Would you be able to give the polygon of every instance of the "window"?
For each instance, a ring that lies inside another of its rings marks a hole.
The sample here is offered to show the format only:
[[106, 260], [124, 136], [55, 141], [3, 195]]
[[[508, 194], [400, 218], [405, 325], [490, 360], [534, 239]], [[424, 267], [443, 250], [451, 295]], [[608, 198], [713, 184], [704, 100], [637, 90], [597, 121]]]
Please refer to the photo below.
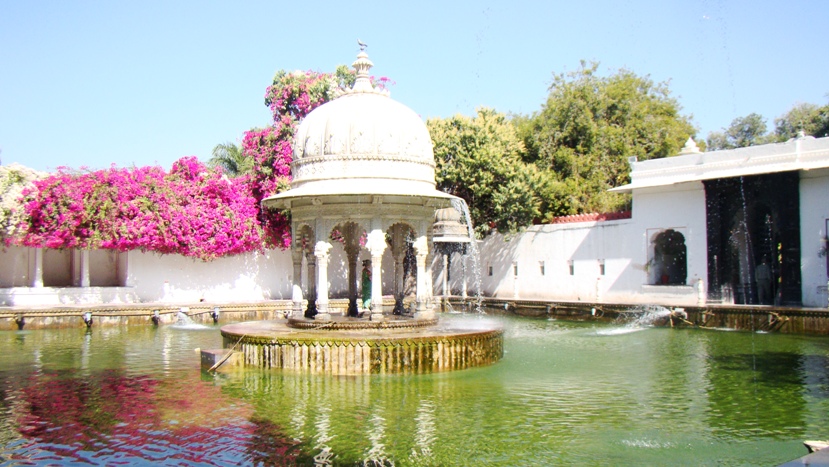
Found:
[[568, 262], [569, 268], [569, 273], [572, 277], [574, 274], [574, 264], [573, 260], [569, 260]]
[[599, 271], [600, 275], [604, 276], [605, 274], [606, 269], [605, 268], [605, 260], [601, 259], [599, 261], [598, 259], [599, 265]]
[[653, 238], [652, 243], [653, 254], [648, 263], [649, 284], [654, 285], [685, 285], [687, 278], [687, 252], [684, 235], [674, 229], [669, 229], [658, 232]]
[[516, 262], [513, 263], [513, 268], [514, 276], [518, 277], [518, 263]]
[[540, 271], [541, 275], [544, 276], [545, 274], [545, 262], [543, 261], [539, 261]]
[[490, 264], [490, 266], [488, 266], [488, 274], [489, 276], [493, 276], [493, 268]]

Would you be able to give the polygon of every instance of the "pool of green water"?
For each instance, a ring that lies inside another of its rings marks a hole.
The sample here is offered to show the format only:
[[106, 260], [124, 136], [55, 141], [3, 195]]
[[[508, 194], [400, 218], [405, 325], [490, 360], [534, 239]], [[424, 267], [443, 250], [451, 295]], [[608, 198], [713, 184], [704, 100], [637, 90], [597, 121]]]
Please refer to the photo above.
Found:
[[506, 317], [445, 315], [441, 320], [462, 320], [475, 327], [492, 320], [505, 327], [505, 357], [493, 366], [450, 373], [413, 376], [322, 377], [253, 370], [214, 375], [200, 371], [198, 348], [217, 348], [222, 345], [218, 327], [136, 327], [0, 332], [0, 465], [435, 465], [517, 466], [523, 465], [774, 465], [805, 455], [804, 439], [829, 439], [829, 338], [691, 329], [644, 328]]

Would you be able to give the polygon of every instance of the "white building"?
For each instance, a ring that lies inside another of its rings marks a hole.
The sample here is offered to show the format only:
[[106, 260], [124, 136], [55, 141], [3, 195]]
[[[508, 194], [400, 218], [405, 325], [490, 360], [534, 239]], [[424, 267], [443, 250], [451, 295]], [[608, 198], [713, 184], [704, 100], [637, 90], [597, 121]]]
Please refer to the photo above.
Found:
[[[716, 302], [826, 307], [827, 301], [827, 274], [826, 239], [829, 226], [829, 138], [802, 137], [782, 143], [702, 153], [690, 139], [678, 156], [641, 162], [631, 161], [631, 183], [613, 190], [632, 193], [633, 214], [629, 219], [591, 220], [590, 216], [575, 216], [566, 223], [533, 226], [509, 239], [496, 234], [481, 242], [483, 295], [510, 298], [619, 303], [659, 303], [677, 305], [692, 305]], [[764, 257], [769, 269], [762, 273]], [[452, 278], [459, 278], [460, 272], [452, 271]]]
[[[677, 157], [631, 163], [631, 183], [614, 190], [632, 193], [632, 216], [603, 220], [598, 216], [573, 216], [555, 224], [533, 226], [509, 238], [496, 234], [479, 243], [482, 293], [487, 297], [615, 303], [660, 303], [668, 305], [695, 305], [710, 302], [741, 303], [775, 302], [784, 305], [825, 307], [827, 303], [827, 235], [829, 212], [829, 138], [802, 137], [788, 142], [732, 150], [701, 153], [691, 140]], [[132, 252], [46, 250], [12, 247], [0, 251], [0, 305], [55, 305], [68, 303], [191, 302], [202, 300], [213, 303], [292, 298], [293, 265], [290, 252], [278, 250], [219, 259], [208, 263], [174, 255]], [[348, 295], [347, 274], [349, 260], [342, 249], [333, 249], [329, 265], [329, 291], [332, 298], [344, 298]], [[457, 295], [466, 281], [471, 294], [477, 288], [471, 260], [465, 261], [471, 271], [464, 278], [463, 263], [457, 255], [452, 263], [450, 287]], [[383, 255], [383, 292], [388, 296], [394, 288], [394, 258]], [[443, 260], [437, 256], [431, 263], [434, 293], [443, 294]], [[762, 259], [767, 260], [771, 283], [762, 285]]]

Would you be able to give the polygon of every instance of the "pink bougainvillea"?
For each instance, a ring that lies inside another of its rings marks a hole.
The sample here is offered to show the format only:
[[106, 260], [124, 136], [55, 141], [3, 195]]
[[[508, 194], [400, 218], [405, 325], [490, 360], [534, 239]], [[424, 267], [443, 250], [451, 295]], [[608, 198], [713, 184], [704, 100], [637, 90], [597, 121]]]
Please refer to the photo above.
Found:
[[220, 170], [207, 168], [194, 157], [185, 157], [174, 163], [169, 173], [159, 167], [117, 168], [81, 173], [61, 169], [50, 177], [35, 182], [35, 189], [24, 193], [24, 206], [27, 216], [20, 227], [22, 233], [13, 242], [25, 246], [55, 248], [98, 248], [124, 251], [138, 249], [163, 253], [175, 253], [207, 260], [220, 256], [236, 254], [261, 248], [262, 240], [257, 221], [258, 210], [247, 179], [224, 178]]
[[[341, 65], [335, 73], [322, 73], [310, 71], [287, 72], [283, 70], [276, 73], [272, 85], [266, 89], [265, 103], [272, 112], [273, 124], [265, 128], [255, 128], [245, 133], [242, 142], [242, 151], [245, 156], [253, 158], [252, 193], [259, 206], [262, 199], [289, 188], [291, 179], [290, 166], [292, 159], [292, 144], [298, 123], [315, 108], [333, 99], [338, 92], [354, 82], [354, 73]], [[274, 212], [261, 208], [258, 218], [264, 230], [264, 238], [266, 246], [286, 248], [290, 246], [290, 222], [285, 213]]]
[[[23, 218], [4, 242], [24, 246], [54, 248], [98, 248], [124, 251], [136, 249], [161, 253], [174, 253], [206, 260], [270, 247], [289, 248], [291, 239], [288, 214], [266, 210], [260, 203], [265, 198], [290, 187], [293, 138], [299, 121], [317, 107], [329, 101], [355, 81], [354, 72], [341, 65], [334, 73], [278, 71], [265, 93], [265, 102], [274, 117], [270, 126], [245, 132], [242, 143], [242, 155], [252, 158], [254, 170], [250, 175], [229, 179], [223, 176], [220, 169], [207, 167], [194, 157], [185, 157], [175, 162], [168, 173], [156, 166], [124, 169], [115, 167], [97, 171], [74, 171], [64, 168], [45, 178], [34, 182], [34, 187], [23, 192]], [[378, 87], [384, 87], [392, 82], [387, 78], [372, 79]]]

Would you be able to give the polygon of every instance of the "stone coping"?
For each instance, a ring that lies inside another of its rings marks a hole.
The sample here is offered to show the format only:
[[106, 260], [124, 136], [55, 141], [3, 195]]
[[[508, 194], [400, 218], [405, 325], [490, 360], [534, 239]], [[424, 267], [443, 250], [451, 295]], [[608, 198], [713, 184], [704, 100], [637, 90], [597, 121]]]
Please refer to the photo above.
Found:
[[291, 342], [365, 342], [367, 346], [377, 342], [408, 341], [412, 342], [423, 341], [438, 341], [444, 338], [453, 338], [498, 335], [503, 335], [503, 329], [494, 325], [487, 329], [470, 329], [458, 328], [448, 325], [444, 327], [436, 325], [426, 328], [392, 329], [342, 329], [337, 332], [323, 332], [313, 329], [297, 329], [289, 327], [286, 319], [276, 319], [228, 324], [221, 327], [221, 334], [227, 342], [260, 343]]
[[384, 320], [372, 321], [367, 318], [358, 318], [350, 317], [332, 316], [330, 320], [317, 320], [305, 318], [289, 318], [286, 323], [290, 328], [326, 331], [355, 330], [372, 330], [413, 329], [433, 326], [437, 324], [437, 318], [425, 319], [415, 319], [411, 317], [391, 315], [392, 316], [384, 316]]

